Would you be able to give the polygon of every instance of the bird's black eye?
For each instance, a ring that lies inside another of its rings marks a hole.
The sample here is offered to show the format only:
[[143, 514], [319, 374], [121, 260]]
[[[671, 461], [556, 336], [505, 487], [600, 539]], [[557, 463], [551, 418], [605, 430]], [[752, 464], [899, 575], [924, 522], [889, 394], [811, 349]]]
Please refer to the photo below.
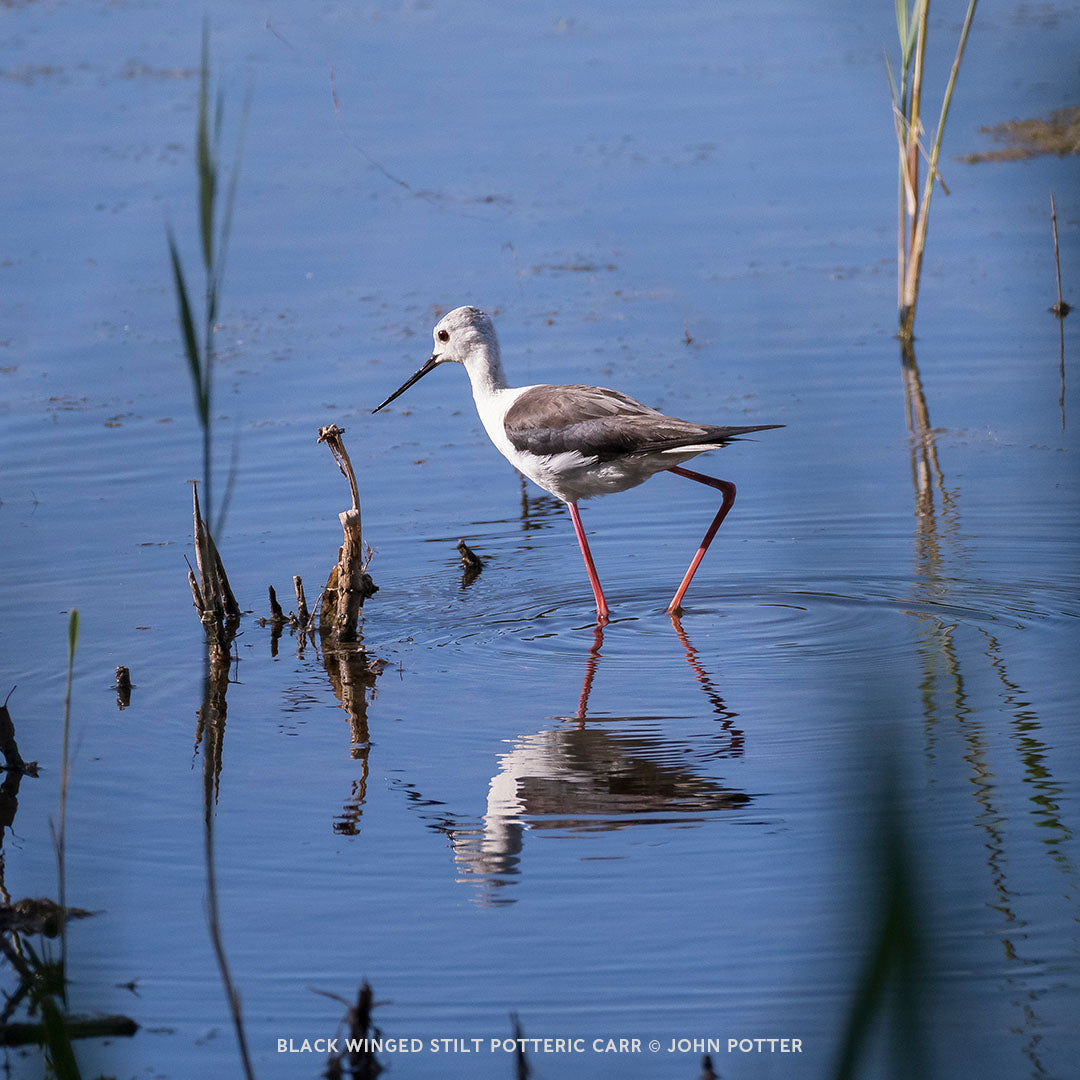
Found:
[[439, 333], [437, 335], [439, 341], [444, 342], [448, 342], [450, 338], [450, 333], [444, 329], [437, 332]]

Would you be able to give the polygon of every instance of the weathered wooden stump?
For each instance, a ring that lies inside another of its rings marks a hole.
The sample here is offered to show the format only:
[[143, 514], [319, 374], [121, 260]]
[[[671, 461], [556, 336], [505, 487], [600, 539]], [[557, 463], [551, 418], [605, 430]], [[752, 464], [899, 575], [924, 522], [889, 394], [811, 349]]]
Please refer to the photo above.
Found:
[[320, 631], [324, 636], [330, 634], [341, 643], [356, 642], [358, 634], [358, 624], [364, 601], [379, 589], [366, 571], [371, 555], [363, 543], [361, 512], [357, 484], [350, 460], [341, 437], [345, 431], [333, 424], [319, 429], [318, 441], [328, 445], [342, 473], [349, 481], [353, 506], [339, 515], [344, 537], [337, 563], [332, 569], [324, 588], [320, 612]]
[[205, 521], [201, 516], [196, 481], [192, 481], [195, 552], [199, 575], [197, 579], [189, 564], [189, 584], [208, 642], [211, 664], [224, 663], [227, 669], [231, 644], [239, 625], [241, 612], [230, 585], [220, 556]]

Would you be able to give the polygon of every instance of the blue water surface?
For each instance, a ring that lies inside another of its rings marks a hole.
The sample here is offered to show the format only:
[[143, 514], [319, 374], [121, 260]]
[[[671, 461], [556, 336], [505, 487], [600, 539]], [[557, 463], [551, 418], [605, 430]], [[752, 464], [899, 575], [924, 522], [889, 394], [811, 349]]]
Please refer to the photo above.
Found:
[[[382, 1035], [412, 1041], [379, 1057], [399, 1078], [514, 1076], [512, 1012], [527, 1038], [585, 1040], [580, 1052], [529, 1047], [537, 1077], [694, 1078], [706, 1048], [723, 1077], [827, 1077], [838, 1061], [890, 901], [902, 897], [911, 945], [865, 1029], [859, 1076], [1069, 1077], [1078, 1051], [1078, 592], [1075, 325], [1057, 326], [1048, 193], [1056, 191], [1066, 300], [1076, 303], [1076, 158], [964, 165], [957, 157], [994, 145], [979, 127], [1072, 106], [1080, 6], [982, 2], [952, 105], [942, 169], [951, 194], [936, 193], [912, 358], [895, 341], [896, 150], [882, 50], [896, 50], [893, 5], [554, 3], [219, 4], [208, 13], [213, 83], [223, 91], [222, 168], [244, 144], [218, 327], [213, 501], [235, 477], [219, 547], [244, 610], [224, 725], [200, 728], [204, 646], [185, 577], [192, 552], [189, 480], [203, 467], [165, 240], [173, 228], [196, 297], [201, 289], [194, 160], [203, 7], [147, 2], [6, 5], [0, 35], [5, 226], [0, 237], [0, 675], [23, 758], [40, 762], [4, 838], [3, 886], [11, 899], [57, 894], [55, 850], [68, 610], [79, 609], [66, 848], [67, 902], [96, 914], [69, 927], [70, 1010], [129, 1014], [137, 1036], [78, 1044], [83, 1076], [240, 1076], [239, 1054], [207, 928], [203, 785], [209, 767], [223, 936], [258, 1077], [319, 1077], [327, 1055], [286, 1051], [334, 1035], [362, 980], [371, 981]], [[510, 381], [612, 385], [673, 414], [715, 423], [784, 424], [699, 463], [738, 485], [739, 497], [674, 624], [665, 607], [716, 507], [712, 491], [669, 476], [582, 510], [614, 620], [600, 632], [566, 508], [519, 478], [486, 440], [461, 371], [440, 369], [376, 417], [369, 412], [424, 361], [437, 316], [466, 302], [494, 313]], [[379, 593], [365, 605], [363, 672], [259, 624], [270, 583], [286, 598], [298, 573], [313, 600], [336, 558], [349, 491], [314, 432], [332, 421], [346, 429]], [[939, 101], [963, 12], [934, 4], [927, 96]], [[39, 1052], [6, 1050], [12, 1076], [42, 1075]], [[463, 583], [458, 538], [486, 560], [479, 578]], [[110, 684], [122, 663], [136, 685], [123, 711]], [[730, 1038], [793, 1042], [728, 1052]]]

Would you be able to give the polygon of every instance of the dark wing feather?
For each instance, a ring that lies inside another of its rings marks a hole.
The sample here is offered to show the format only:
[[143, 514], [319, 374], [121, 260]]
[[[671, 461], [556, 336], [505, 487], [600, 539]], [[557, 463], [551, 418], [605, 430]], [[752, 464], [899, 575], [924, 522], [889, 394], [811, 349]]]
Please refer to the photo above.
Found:
[[704, 445], [714, 444], [719, 447], [730, 441], [738, 441], [740, 436], [754, 432], [781, 428], [786, 425], [768, 424], [770, 425], [736, 426], [704, 426], [705, 437], [682, 437], [653, 444], [643, 445], [637, 448], [639, 452], [649, 452], [676, 449], [681, 446]]
[[721, 427], [697, 424], [665, 415], [622, 393], [604, 388], [580, 385], [546, 385], [534, 387], [521, 394], [506, 413], [504, 427], [510, 442], [519, 450], [541, 455], [575, 452], [601, 460], [632, 454], [710, 443], [720, 445], [738, 435], [779, 425], [744, 427]]

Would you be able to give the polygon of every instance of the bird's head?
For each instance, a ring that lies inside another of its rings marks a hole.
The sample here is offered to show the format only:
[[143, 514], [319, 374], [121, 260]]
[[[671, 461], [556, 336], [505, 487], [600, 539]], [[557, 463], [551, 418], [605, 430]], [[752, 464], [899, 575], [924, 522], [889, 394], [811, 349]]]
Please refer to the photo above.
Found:
[[400, 387], [372, 411], [378, 412], [438, 365], [449, 362], [455, 362], [467, 365], [472, 358], [483, 363], [498, 363], [498, 346], [493, 324], [489, 316], [475, 307], [463, 306], [450, 311], [435, 326], [433, 332], [434, 351], [430, 358]]

